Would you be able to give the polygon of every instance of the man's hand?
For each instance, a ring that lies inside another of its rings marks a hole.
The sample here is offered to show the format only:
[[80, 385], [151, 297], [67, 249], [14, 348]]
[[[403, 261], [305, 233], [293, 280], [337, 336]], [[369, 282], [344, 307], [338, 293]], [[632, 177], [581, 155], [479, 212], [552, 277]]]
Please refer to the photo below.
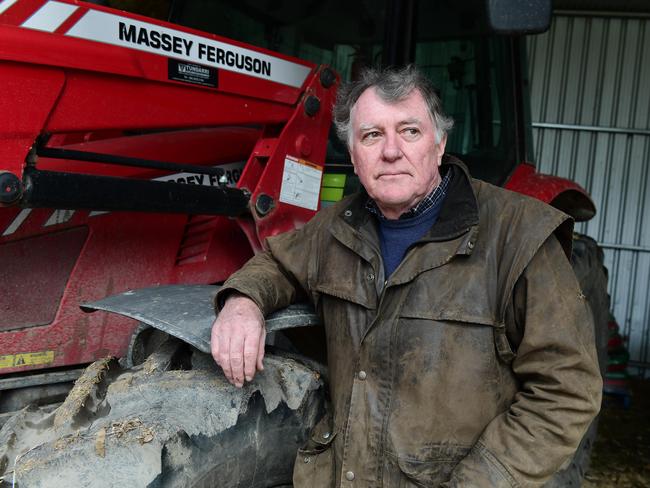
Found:
[[241, 388], [245, 381], [251, 381], [257, 371], [263, 371], [264, 348], [266, 332], [262, 312], [252, 299], [240, 294], [232, 294], [226, 301], [212, 327], [211, 338], [211, 353], [217, 364], [222, 368], [227, 379], [234, 385]]

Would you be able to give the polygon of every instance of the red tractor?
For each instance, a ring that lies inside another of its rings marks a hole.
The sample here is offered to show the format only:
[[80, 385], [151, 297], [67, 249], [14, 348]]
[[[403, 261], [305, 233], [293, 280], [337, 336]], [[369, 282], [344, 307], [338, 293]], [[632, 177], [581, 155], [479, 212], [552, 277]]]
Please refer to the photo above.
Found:
[[[340, 76], [352, 78], [363, 64], [418, 64], [436, 81], [447, 110], [457, 120], [447, 148], [461, 157], [475, 176], [542, 199], [583, 221], [596, 212], [585, 190], [568, 180], [537, 174], [532, 164], [523, 34], [544, 31], [550, 19], [550, 2], [475, 1], [463, 3], [388, 0], [381, 2], [281, 2], [261, 7], [254, 1], [168, 2], [168, 22], [75, 0], [1, 0], [0, 7], [0, 311], [0, 417], [5, 424], [0, 434], [0, 470], [23, 486], [214, 486], [277, 486], [289, 483], [294, 453], [326, 406], [319, 331], [316, 318], [307, 306], [297, 305], [268, 318], [269, 350], [266, 372], [241, 391], [227, 384], [209, 356], [209, 331], [214, 315], [211, 302], [218, 285], [264, 245], [265, 238], [304, 225], [320, 207], [358, 187], [344, 146], [330, 134], [331, 109]], [[575, 266], [597, 318], [608, 316], [602, 260], [592, 240], [577, 239]], [[557, 487], [581, 474], [588, 438], [572, 467], [559, 474]]]

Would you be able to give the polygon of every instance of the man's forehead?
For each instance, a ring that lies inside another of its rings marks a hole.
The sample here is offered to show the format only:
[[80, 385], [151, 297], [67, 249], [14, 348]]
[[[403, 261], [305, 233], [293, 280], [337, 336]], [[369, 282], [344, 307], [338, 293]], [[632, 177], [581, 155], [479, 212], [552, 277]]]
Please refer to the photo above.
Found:
[[[422, 120], [417, 117], [406, 117], [397, 121], [397, 125], [422, 125]], [[376, 128], [378, 124], [375, 122], [365, 122], [361, 121], [359, 125], [359, 129], [364, 130]]]
[[425, 125], [430, 118], [428, 107], [421, 93], [416, 89], [412, 90], [407, 96], [395, 101], [387, 101], [380, 95], [375, 87], [370, 87], [363, 92], [352, 108], [351, 113], [351, 117], [354, 125], [361, 129], [375, 127], [390, 120], [390, 123], [403, 124], [412, 124]]

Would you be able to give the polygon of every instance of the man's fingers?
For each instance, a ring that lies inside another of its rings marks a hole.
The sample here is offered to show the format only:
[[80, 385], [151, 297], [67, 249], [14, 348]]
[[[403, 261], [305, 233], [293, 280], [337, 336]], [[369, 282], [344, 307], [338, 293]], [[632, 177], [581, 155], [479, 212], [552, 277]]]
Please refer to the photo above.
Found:
[[263, 371], [264, 367], [263, 366], [263, 360], [265, 352], [265, 340], [266, 332], [265, 328], [262, 328], [259, 338], [258, 344], [258, 348], [256, 360], [256, 367], [258, 371]]
[[232, 378], [232, 382], [239, 387], [243, 386], [244, 380], [244, 360], [243, 356], [244, 342], [244, 338], [243, 334], [236, 334], [230, 337], [230, 349], [229, 353], [230, 359], [230, 367]]
[[216, 363], [220, 365], [219, 352], [219, 340], [218, 335], [215, 331], [215, 330], [214, 326], [213, 326], [210, 343], [212, 356]]
[[256, 370], [256, 364], [258, 353], [258, 346], [259, 336], [250, 334], [246, 336], [244, 344], [244, 369], [245, 377], [246, 381], [252, 381], [254, 375]]
[[211, 349], [212, 355], [215, 361], [222, 369], [227, 379], [232, 383], [232, 373], [230, 367], [230, 355], [229, 351], [230, 347], [230, 338], [228, 334], [228, 330], [219, 327], [216, 322], [213, 326], [211, 337]]
[[224, 336], [219, 341], [219, 364], [222, 368], [225, 375], [229, 382], [234, 383], [233, 374], [230, 362], [230, 336]]

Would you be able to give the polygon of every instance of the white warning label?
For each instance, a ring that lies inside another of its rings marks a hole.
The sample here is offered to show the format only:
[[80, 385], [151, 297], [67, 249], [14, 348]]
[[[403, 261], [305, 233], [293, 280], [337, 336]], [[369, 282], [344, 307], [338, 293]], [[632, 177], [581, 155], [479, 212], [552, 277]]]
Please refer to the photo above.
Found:
[[322, 177], [323, 171], [321, 167], [307, 161], [289, 156], [288, 155], [285, 159], [280, 197], [281, 202], [312, 210], [317, 210]]

